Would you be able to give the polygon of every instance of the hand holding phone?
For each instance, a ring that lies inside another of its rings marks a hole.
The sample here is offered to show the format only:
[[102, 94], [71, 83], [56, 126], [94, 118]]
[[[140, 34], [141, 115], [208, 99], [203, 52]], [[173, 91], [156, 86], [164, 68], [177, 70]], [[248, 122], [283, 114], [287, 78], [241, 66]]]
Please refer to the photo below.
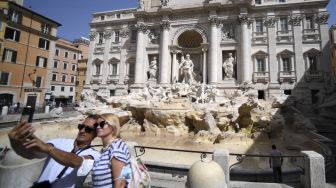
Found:
[[31, 123], [33, 119], [34, 111], [34, 109], [32, 107], [28, 106], [29, 107], [24, 107], [21, 115], [20, 122], [26, 121], [27, 122]]

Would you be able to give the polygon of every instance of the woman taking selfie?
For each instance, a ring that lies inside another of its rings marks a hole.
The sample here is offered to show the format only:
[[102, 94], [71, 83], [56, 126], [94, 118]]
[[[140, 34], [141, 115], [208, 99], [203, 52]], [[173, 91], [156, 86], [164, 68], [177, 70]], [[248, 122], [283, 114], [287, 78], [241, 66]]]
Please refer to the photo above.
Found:
[[102, 138], [103, 147], [101, 151], [101, 156], [99, 161], [95, 162], [92, 171], [92, 183], [94, 188], [100, 188], [104, 187], [113, 188], [122, 188], [126, 187], [131, 176], [130, 159], [130, 154], [127, 146], [124, 141], [119, 138], [119, 132], [120, 126], [119, 122], [118, 117], [112, 114], [102, 114], [100, 120], [95, 125], [97, 133], [97, 137]]

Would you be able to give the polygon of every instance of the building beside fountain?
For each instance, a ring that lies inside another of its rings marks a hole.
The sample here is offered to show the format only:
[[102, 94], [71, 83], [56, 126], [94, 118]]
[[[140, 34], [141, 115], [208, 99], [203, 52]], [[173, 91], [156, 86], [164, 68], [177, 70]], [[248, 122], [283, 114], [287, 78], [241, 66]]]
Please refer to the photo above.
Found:
[[[274, 95], [286, 94], [303, 97], [305, 105], [313, 103], [317, 92], [323, 90], [325, 78], [329, 76], [331, 71], [328, 25], [327, 26], [328, 14], [326, 10], [327, 0], [306, 1], [302, 0], [260, 0], [241, 0], [237, 1], [221, 0], [195, 0], [185, 1], [171, 0], [163, 5], [160, 0], [140, 0], [138, 8], [93, 13], [90, 34], [90, 51], [85, 88], [93, 90], [107, 96], [122, 95], [142, 88], [148, 84], [154, 87], [166, 87], [176, 82], [182, 82], [182, 74], [180, 66], [188, 53], [193, 63], [193, 74], [195, 81], [215, 85], [219, 91], [234, 90], [243, 82], [252, 82], [252, 87], [260, 98], [268, 98]], [[157, 72], [155, 77], [151, 76], [149, 65], [155, 57], [157, 61]], [[224, 62], [231, 57], [232, 68], [229, 74], [225, 71], [226, 67]]]

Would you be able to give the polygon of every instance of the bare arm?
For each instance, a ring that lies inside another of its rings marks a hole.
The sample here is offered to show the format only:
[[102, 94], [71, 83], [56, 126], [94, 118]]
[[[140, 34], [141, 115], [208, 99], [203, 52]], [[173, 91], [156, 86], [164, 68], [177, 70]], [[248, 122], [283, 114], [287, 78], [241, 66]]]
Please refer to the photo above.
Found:
[[[31, 140], [23, 144], [28, 149], [33, 148], [39, 151], [45, 155], [49, 155], [56, 161], [64, 166], [72, 167], [73, 168], [80, 167], [83, 161], [82, 157], [77, 155], [74, 153], [66, 152], [62, 150], [56, 148], [50, 144], [45, 143], [35, 136], [34, 139]], [[90, 156], [82, 156], [86, 159], [92, 159], [92, 157]]]
[[120, 176], [122, 168], [127, 165], [124, 162], [120, 161], [113, 157], [111, 161], [111, 165], [112, 167], [111, 172], [112, 170], [112, 175], [114, 183], [114, 187], [117, 188], [124, 188], [126, 185], [126, 180], [122, 178], [117, 178]]

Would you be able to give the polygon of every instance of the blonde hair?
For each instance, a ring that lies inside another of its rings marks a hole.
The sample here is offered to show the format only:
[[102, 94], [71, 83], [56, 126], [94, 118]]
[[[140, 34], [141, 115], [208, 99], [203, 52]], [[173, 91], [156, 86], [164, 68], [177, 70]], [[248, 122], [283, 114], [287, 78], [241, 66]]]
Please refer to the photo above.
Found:
[[119, 120], [117, 116], [111, 113], [104, 113], [106, 114], [101, 114], [100, 117], [104, 119], [109, 125], [113, 127], [115, 131], [114, 132], [114, 136], [119, 137], [120, 127], [120, 125]]

